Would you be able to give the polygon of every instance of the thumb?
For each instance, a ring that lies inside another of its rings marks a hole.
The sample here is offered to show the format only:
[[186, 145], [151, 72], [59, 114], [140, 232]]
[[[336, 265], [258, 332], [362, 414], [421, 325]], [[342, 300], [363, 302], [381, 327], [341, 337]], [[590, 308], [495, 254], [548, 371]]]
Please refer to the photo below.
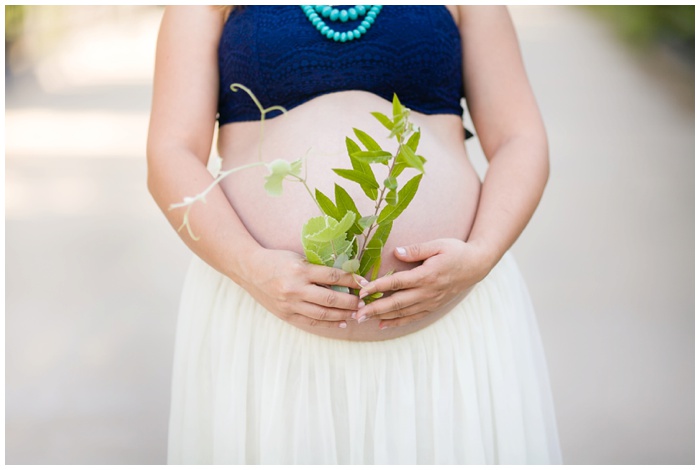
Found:
[[440, 244], [438, 240], [417, 244], [409, 245], [401, 247], [397, 247], [394, 252], [396, 257], [402, 261], [411, 262], [416, 262], [425, 260], [439, 253], [440, 251]]

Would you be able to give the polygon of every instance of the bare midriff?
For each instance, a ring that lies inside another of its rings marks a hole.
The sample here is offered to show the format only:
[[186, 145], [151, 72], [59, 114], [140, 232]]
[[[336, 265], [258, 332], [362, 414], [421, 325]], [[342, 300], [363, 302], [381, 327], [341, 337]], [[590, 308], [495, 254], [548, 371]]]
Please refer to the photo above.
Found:
[[[368, 199], [357, 184], [341, 178], [332, 172], [332, 168], [351, 168], [345, 145], [346, 136], [354, 137], [353, 127], [363, 130], [376, 139], [385, 150], [395, 152], [397, 145], [395, 139], [388, 140], [388, 131], [369, 113], [375, 111], [391, 115], [391, 103], [371, 93], [359, 91], [346, 91], [321, 96], [291, 110], [286, 115], [265, 120], [261, 151], [259, 153], [260, 122], [242, 122], [223, 125], [219, 130], [218, 149], [225, 169], [257, 162], [260, 154], [265, 162], [280, 158], [291, 161], [306, 156], [305, 174], [310, 189], [317, 188], [333, 199], [334, 183], [343, 186], [354, 199], [362, 215], [374, 214], [374, 202]], [[422, 129], [418, 153], [426, 158], [425, 173], [417, 193], [410, 205], [396, 221], [383, 252], [380, 274], [411, 269], [418, 265], [401, 262], [394, 257], [394, 248], [441, 238], [452, 238], [466, 241], [475, 218], [481, 183], [468, 158], [465, 147], [461, 117], [454, 115], [426, 115], [411, 111], [410, 120]], [[285, 181], [283, 196], [270, 197], [263, 188], [266, 170], [263, 166], [230, 175], [221, 185], [227, 197], [252, 236], [265, 248], [287, 250], [302, 254], [301, 227], [310, 218], [322, 214], [302, 184]], [[350, 319], [345, 328], [305, 327], [306, 331], [331, 338], [366, 341], [391, 339], [417, 331], [431, 324], [449, 311], [459, 299], [452, 304], [418, 321], [403, 326], [379, 330], [379, 320], [371, 319], [360, 324]], [[382, 165], [372, 165], [378, 181], [383, 181], [389, 169]], [[407, 168], [399, 179], [399, 187], [417, 173]]]

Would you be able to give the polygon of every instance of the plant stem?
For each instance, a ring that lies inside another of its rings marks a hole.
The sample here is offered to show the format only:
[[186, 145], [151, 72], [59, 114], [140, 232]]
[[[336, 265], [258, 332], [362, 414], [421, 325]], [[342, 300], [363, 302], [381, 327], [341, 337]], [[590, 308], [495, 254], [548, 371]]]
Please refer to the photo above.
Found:
[[264, 165], [264, 162], [255, 162], [250, 164], [249, 164], [238, 167], [236, 167], [226, 171], [220, 171], [218, 175], [207, 188], [187, 202], [171, 204], [169, 208], [171, 210], [175, 208], [182, 207], [190, 205], [197, 200], [201, 200], [205, 202], [206, 195], [221, 181], [225, 178], [231, 174], [245, 169], [252, 168], [258, 166]]
[[[397, 137], [399, 145], [395, 154], [391, 161], [391, 164], [389, 168], [389, 176], [391, 176], [393, 170], [397, 159], [406, 140], [406, 135], [409, 131], [408, 124], [408, 117], [406, 117], [403, 131]], [[372, 234], [378, 227], [378, 225], [375, 220], [370, 226], [367, 231], [367, 233], [363, 240], [362, 248], [359, 250], [357, 259], [361, 259], [365, 251]], [[378, 197], [376, 206], [374, 216], [378, 216], [380, 207], [384, 199], [384, 194], [387, 188], [385, 184], [384, 184]]]
[[[366, 249], [366, 247], [371, 237], [373, 231], [374, 231], [379, 227], [375, 220], [369, 227], [365, 236], [363, 240], [362, 246], [358, 253], [357, 259], [361, 259]], [[377, 202], [375, 206], [375, 211], [373, 215], [378, 216], [380, 207], [384, 199], [384, 194], [387, 188], [384, 182], [377, 199]], [[402, 143], [400, 143], [398, 149], [396, 153], [392, 159], [391, 164], [389, 168], [389, 176], [392, 172], [401, 149]]]
[[319, 203], [318, 202], [315, 197], [311, 190], [307, 184], [305, 178], [303, 179], [299, 177], [294, 177], [297, 178], [299, 182], [301, 182], [308, 193], [318, 208], [321, 212], [323, 215], [323, 210]]

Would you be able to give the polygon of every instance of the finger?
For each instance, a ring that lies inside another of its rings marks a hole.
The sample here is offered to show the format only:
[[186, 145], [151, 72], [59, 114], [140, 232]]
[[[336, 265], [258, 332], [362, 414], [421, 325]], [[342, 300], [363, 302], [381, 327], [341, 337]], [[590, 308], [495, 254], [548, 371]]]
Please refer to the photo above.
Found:
[[396, 327], [401, 326], [415, 322], [420, 320], [430, 315], [431, 312], [426, 311], [423, 311], [407, 316], [400, 318], [388, 320], [382, 320], [379, 324], [379, 328], [383, 330], [384, 329]]
[[358, 282], [352, 273], [348, 273], [340, 269], [317, 265], [309, 265], [309, 280], [314, 283], [318, 284], [327, 285], [342, 286], [352, 288], [358, 288]]
[[437, 240], [427, 242], [418, 244], [409, 245], [402, 247], [397, 247], [394, 252], [395, 256], [399, 259], [406, 262], [416, 262], [425, 260], [439, 253], [442, 246], [441, 242]]
[[365, 286], [361, 288], [359, 295], [361, 299], [368, 295], [378, 292], [392, 292], [417, 287], [421, 284], [424, 273], [422, 266], [407, 271], [403, 271], [387, 276], [385, 276], [369, 283]]
[[321, 306], [344, 310], [348, 310], [352, 313], [356, 312], [358, 308], [358, 297], [354, 295], [338, 292], [325, 287], [321, 287], [316, 285], [310, 285], [305, 289], [304, 296], [304, 301]]
[[315, 319], [301, 314], [294, 314], [287, 320], [291, 325], [302, 326], [307, 326], [317, 328], [317, 327], [324, 328], [343, 328], [343, 329], [347, 327], [347, 323], [345, 320], [339, 321], [327, 321]]
[[372, 317], [381, 320], [390, 320], [402, 318], [415, 315], [421, 312], [425, 311], [426, 307], [423, 303], [416, 303], [407, 307], [394, 310], [381, 314], [376, 315]]
[[419, 303], [423, 298], [418, 290], [412, 289], [413, 290], [402, 291], [381, 299], [375, 301], [359, 309], [356, 315], [358, 322], [364, 322], [363, 317], [367, 319], [396, 312], [401, 312], [406, 310]]
[[351, 318], [354, 311], [322, 306], [320, 305], [307, 302], [302, 302], [296, 309], [296, 313], [300, 314], [313, 320], [324, 322], [340, 322]]

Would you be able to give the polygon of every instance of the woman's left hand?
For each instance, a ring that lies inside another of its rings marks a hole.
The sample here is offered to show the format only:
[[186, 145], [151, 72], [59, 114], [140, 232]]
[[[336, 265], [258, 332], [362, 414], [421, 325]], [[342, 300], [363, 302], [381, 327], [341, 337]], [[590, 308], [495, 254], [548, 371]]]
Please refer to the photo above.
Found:
[[456, 239], [439, 239], [429, 242], [396, 248], [394, 254], [399, 260], [407, 262], [424, 262], [419, 266], [407, 271], [398, 272], [378, 279], [363, 286], [359, 294], [361, 299], [376, 292], [392, 292], [392, 295], [381, 298], [359, 309], [356, 316], [359, 323], [371, 318], [381, 318], [380, 328], [401, 326], [421, 319], [450, 304], [459, 295], [470, 289], [487, 275], [491, 268], [484, 250], [474, 244]]

